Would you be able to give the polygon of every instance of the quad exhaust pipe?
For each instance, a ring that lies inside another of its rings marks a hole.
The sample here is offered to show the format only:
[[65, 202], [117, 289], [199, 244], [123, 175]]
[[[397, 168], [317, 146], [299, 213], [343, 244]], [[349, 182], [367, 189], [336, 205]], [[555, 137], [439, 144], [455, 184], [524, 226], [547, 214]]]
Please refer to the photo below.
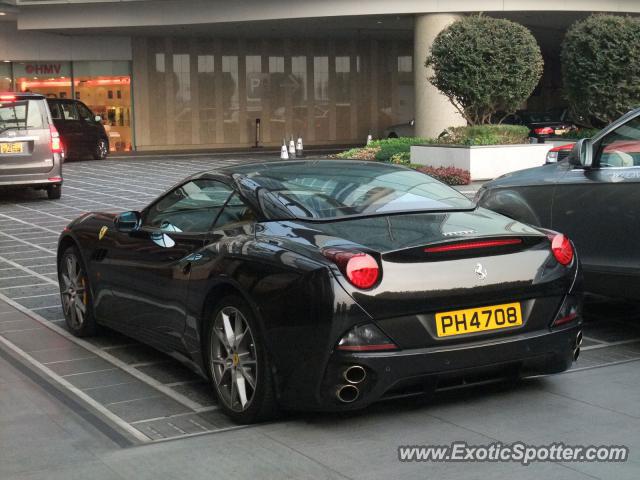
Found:
[[360, 395], [360, 388], [357, 386], [362, 383], [367, 377], [367, 372], [364, 367], [357, 365], [351, 365], [342, 371], [342, 376], [347, 383], [347, 384], [337, 386], [336, 396], [341, 403], [351, 403], [357, 400]]
[[358, 384], [365, 380], [366, 376], [366, 370], [362, 366], [354, 365], [349, 367], [343, 372], [343, 376], [346, 381], [351, 384]]
[[349, 384], [347, 385], [343, 385], [338, 387], [336, 394], [337, 398], [343, 403], [351, 403], [358, 399], [360, 392], [358, 388], [354, 385]]

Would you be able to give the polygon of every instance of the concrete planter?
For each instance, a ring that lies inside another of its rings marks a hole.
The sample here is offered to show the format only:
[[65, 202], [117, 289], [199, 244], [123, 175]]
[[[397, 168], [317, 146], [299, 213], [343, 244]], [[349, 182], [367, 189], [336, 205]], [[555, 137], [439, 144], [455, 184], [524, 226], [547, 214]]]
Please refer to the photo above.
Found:
[[518, 145], [467, 146], [441, 145], [411, 146], [411, 162], [418, 164], [436, 167], [455, 167], [470, 171], [472, 181], [492, 179], [509, 172], [545, 165], [546, 154], [554, 146], [550, 144], [520, 144]]

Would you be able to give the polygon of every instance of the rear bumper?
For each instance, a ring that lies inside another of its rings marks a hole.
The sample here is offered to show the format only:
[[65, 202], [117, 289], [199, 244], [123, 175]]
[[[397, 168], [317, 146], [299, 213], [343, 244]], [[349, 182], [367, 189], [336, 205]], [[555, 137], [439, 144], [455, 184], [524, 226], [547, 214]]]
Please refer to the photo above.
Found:
[[[577, 335], [581, 327], [580, 322], [562, 330], [525, 333], [488, 342], [476, 342], [446, 347], [436, 347], [380, 353], [334, 353], [327, 368], [324, 381], [317, 398], [317, 404], [303, 407], [323, 410], [344, 410], [360, 408], [387, 397], [404, 396], [451, 386], [456, 383], [469, 384], [500, 378], [556, 373], [566, 370], [572, 365]], [[344, 370], [351, 365], [361, 365], [366, 371], [366, 379], [354, 385], [358, 390], [358, 399], [349, 403], [341, 402], [337, 397], [337, 390], [350, 383], [344, 379]], [[296, 409], [296, 404], [288, 407]]]
[[63, 183], [62, 178], [61, 168], [57, 167], [46, 173], [11, 175], [7, 175], [0, 173], [0, 187], [41, 187]]

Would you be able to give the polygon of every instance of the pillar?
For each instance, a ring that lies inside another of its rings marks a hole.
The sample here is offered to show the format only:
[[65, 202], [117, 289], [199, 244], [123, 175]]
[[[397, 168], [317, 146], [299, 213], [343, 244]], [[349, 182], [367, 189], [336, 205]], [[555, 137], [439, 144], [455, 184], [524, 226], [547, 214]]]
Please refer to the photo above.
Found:
[[416, 14], [414, 28], [414, 70], [415, 92], [415, 135], [419, 137], [435, 138], [445, 129], [452, 126], [463, 126], [467, 123], [445, 96], [436, 89], [427, 79], [431, 74], [431, 69], [427, 69], [424, 65], [432, 44], [439, 32], [462, 17], [455, 14]]

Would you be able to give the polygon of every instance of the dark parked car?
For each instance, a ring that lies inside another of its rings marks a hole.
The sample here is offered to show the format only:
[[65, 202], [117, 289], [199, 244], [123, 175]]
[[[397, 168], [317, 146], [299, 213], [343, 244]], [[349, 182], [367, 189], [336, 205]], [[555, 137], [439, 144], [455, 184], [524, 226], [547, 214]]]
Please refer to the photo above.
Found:
[[114, 328], [175, 356], [210, 378], [221, 408], [237, 422], [252, 422], [269, 417], [277, 406], [292, 409], [343, 410], [360, 408], [381, 399], [464, 384], [566, 370], [579, 353], [581, 316], [579, 263], [570, 241], [559, 233], [538, 230], [476, 206], [459, 192], [415, 170], [380, 163], [330, 160], [243, 165], [202, 173], [188, 178], [140, 212], [86, 214], [71, 223], [61, 235], [58, 250], [59, 283], [67, 326], [78, 336], [94, 334], [98, 324]]
[[637, 243], [640, 238], [640, 109], [628, 113], [602, 131], [592, 139], [579, 141], [565, 160], [537, 168], [511, 173], [486, 184], [478, 193], [477, 200], [480, 205], [525, 223], [561, 231], [574, 241], [581, 258], [585, 275], [585, 290], [591, 293], [640, 300], [640, 250]]
[[[567, 109], [553, 109], [545, 112], [538, 112], [523, 110], [517, 112], [516, 114], [510, 115], [501, 122], [505, 124], [524, 125], [530, 129], [529, 136], [540, 140], [561, 135], [576, 129], [575, 123], [569, 118]], [[497, 115], [496, 120], [501, 116]]]
[[44, 96], [31, 93], [1, 93], [0, 98], [0, 187], [29, 187], [46, 190], [50, 199], [60, 199], [62, 190], [62, 147], [58, 132], [52, 121]]
[[100, 116], [95, 115], [82, 101], [67, 99], [48, 99], [47, 101], [49, 105], [54, 123], [61, 136], [66, 158], [76, 158], [87, 155], [97, 160], [106, 158], [109, 151], [109, 140]]

